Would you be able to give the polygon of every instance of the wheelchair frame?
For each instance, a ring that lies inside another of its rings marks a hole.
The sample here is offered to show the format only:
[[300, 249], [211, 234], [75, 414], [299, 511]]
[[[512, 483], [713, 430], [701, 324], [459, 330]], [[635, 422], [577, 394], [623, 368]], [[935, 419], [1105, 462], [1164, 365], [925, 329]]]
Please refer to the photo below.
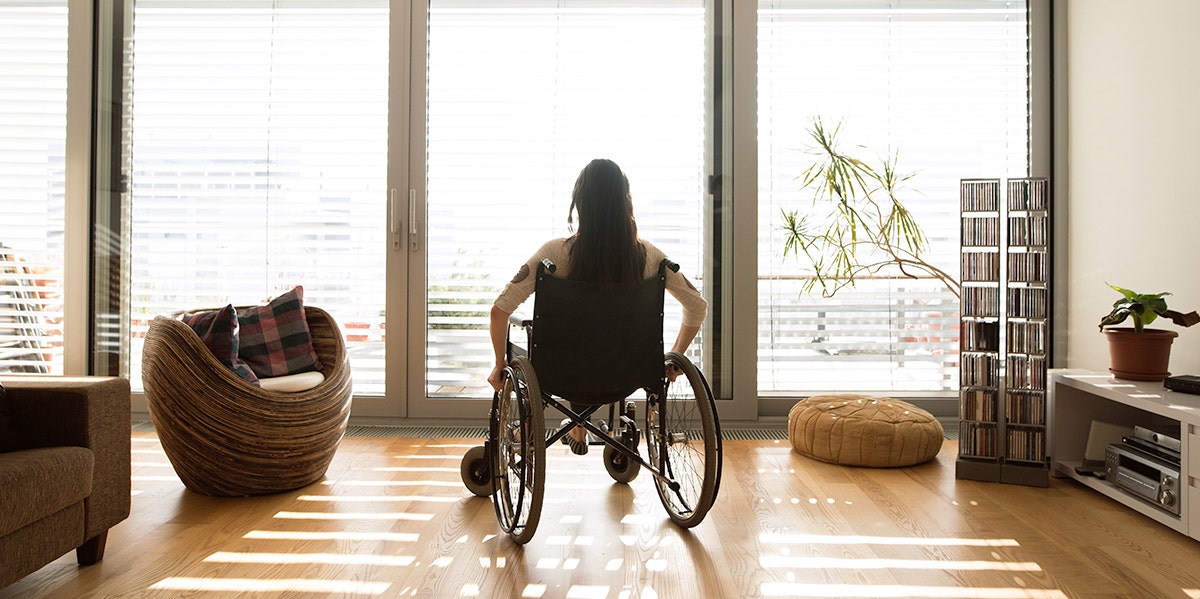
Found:
[[[658, 496], [672, 521], [687, 529], [700, 523], [715, 502], [721, 474], [722, 443], [715, 401], [705, 376], [683, 355], [672, 351], [664, 354], [664, 370], [655, 388], [645, 387], [647, 460], [636, 450], [643, 432], [637, 427], [635, 401], [625, 397], [589, 405], [577, 412], [563, 399], [540, 389], [531, 361], [530, 350], [511, 341], [512, 327], [524, 329], [529, 349], [533, 347], [533, 321], [513, 314], [509, 319], [510, 333], [506, 350], [507, 363], [503, 388], [494, 395], [489, 417], [489, 433], [484, 445], [470, 449], [462, 460], [461, 472], [464, 483], [476, 496], [491, 497], [502, 529], [519, 545], [531, 540], [539, 523], [544, 488], [546, 447], [560, 441], [575, 425], [585, 428], [596, 440], [590, 445], [603, 445], [605, 468], [616, 483], [628, 484], [645, 468], [652, 475]], [[561, 412], [569, 422], [546, 434], [544, 410], [547, 405]], [[664, 373], [667, 365], [679, 369], [675, 385], [682, 379], [685, 398], [673, 399], [667, 395], [673, 384]], [[676, 407], [694, 414], [681, 420], [689, 420], [687, 430], [672, 430], [676, 415], [667, 416]], [[699, 483], [683, 478], [694, 473], [690, 456], [700, 453], [703, 457]], [[589, 420], [601, 407], [609, 407], [607, 430]], [[659, 269], [660, 294], [666, 267], [678, 271], [678, 266], [665, 259]], [[555, 271], [554, 265], [544, 258], [538, 269], [538, 277]], [[692, 433], [698, 431], [702, 452], [694, 452]]]

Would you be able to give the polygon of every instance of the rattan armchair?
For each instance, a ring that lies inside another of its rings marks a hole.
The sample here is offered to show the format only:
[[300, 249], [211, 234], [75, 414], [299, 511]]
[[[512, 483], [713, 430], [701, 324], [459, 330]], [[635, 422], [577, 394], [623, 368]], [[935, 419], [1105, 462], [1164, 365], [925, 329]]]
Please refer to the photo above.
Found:
[[270, 391], [244, 381], [217, 359], [188, 325], [175, 318], [160, 316], [153, 319], [145, 339], [142, 376], [148, 408], [165, 453], [185, 486], [198, 493], [215, 496], [247, 496], [281, 492], [300, 488], [322, 479], [344, 434], [351, 406], [351, 373], [343, 336], [332, 316], [319, 308], [304, 306], [305, 314], [325, 380], [314, 388], [298, 392]]

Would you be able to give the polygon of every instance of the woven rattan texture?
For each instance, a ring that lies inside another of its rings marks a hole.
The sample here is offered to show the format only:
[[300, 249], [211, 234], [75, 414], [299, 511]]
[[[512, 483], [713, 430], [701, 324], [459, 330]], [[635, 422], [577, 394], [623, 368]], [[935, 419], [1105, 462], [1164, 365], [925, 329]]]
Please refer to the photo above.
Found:
[[301, 488], [322, 478], [345, 432], [350, 411], [351, 374], [343, 337], [334, 319], [322, 309], [305, 306], [306, 317], [325, 380], [313, 389], [295, 393], [267, 391], [244, 381], [217, 360], [188, 326], [175, 318], [155, 317], [146, 335], [143, 357], [143, 379], [148, 409], [162, 445], [177, 474], [188, 488], [201, 494], [219, 496], [244, 496], [274, 493]]

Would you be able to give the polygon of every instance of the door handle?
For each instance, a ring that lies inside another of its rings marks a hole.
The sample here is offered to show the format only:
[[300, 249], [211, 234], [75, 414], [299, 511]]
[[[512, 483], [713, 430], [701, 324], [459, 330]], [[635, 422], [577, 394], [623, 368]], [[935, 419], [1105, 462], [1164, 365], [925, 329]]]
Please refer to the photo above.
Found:
[[401, 228], [401, 219], [399, 207], [397, 204], [396, 189], [392, 188], [389, 192], [389, 220], [390, 222], [389, 231], [391, 238], [391, 244], [393, 250], [400, 250]]
[[409, 196], [409, 243], [411, 252], [418, 250], [418, 242], [419, 238], [418, 233], [417, 208], [417, 191], [414, 189], [410, 189]]

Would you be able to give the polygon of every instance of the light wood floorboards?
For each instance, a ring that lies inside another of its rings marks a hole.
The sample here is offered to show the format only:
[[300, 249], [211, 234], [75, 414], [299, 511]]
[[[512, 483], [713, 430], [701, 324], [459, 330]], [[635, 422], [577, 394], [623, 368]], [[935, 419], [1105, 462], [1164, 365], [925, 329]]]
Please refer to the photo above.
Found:
[[1048, 489], [955, 480], [956, 442], [947, 441], [935, 462], [903, 469], [858, 469], [813, 462], [790, 451], [786, 441], [726, 441], [724, 477], [715, 508], [700, 526], [685, 532], [669, 522], [645, 473], [627, 487], [610, 482], [596, 446], [588, 457], [573, 456], [562, 444], [549, 449], [546, 505], [536, 537], [522, 549], [500, 535], [490, 501], [471, 497], [459, 480], [460, 457], [476, 440], [347, 437], [324, 481], [296, 492], [256, 498], [209, 498], [189, 492], [178, 481], [153, 433], [134, 433], [132, 516], [110, 532], [105, 559], [94, 567], [78, 568], [71, 553], [0, 592], [0, 598], [104, 598], [529, 597], [565, 598], [856, 597], [1044, 598], [1067, 597], [1200, 597], [1200, 545], [1070, 481], [1054, 479]]

